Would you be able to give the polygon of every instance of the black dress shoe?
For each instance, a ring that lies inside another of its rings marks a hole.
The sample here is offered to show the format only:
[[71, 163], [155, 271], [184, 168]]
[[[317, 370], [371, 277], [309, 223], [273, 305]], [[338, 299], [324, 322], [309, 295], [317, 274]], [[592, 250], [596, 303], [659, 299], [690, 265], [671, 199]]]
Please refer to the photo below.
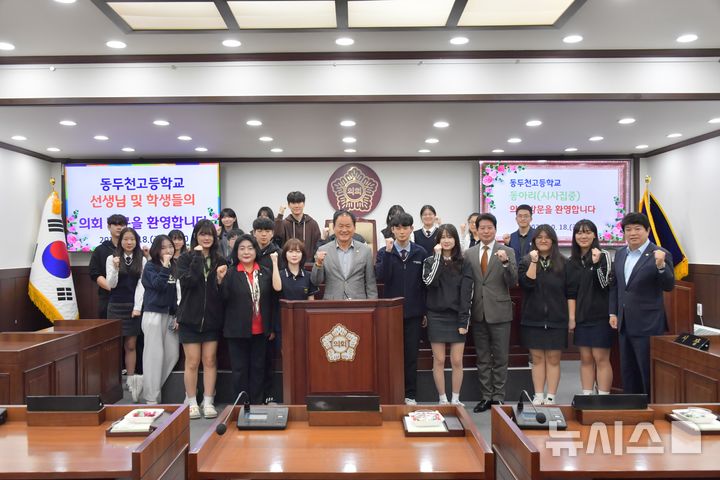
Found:
[[490, 407], [493, 401], [487, 400], [483, 400], [477, 404], [473, 409], [473, 412], [478, 413], [486, 411], [491, 408]]

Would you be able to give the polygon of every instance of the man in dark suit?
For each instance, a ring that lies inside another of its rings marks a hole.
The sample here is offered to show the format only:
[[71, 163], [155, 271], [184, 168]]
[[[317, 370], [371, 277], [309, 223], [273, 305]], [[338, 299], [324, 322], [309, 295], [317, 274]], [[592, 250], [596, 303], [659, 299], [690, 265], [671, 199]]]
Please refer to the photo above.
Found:
[[610, 325], [619, 331], [619, 340], [623, 386], [624, 393], [641, 393], [650, 394], [650, 336], [665, 334], [667, 327], [663, 297], [663, 292], [672, 290], [674, 286], [674, 272], [672, 258], [670, 252], [650, 242], [649, 237], [650, 222], [643, 213], [628, 213], [621, 222], [628, 246], [617, 251], [613, 267], [616, 281], [610, 291]]
[[472, 329], [476, 352], [478, 375], [482, 400], [472, 410], [477, 413], [488, 410], [492, 404], [502, 404], [505, 396], [511, 326], [513, 316], [512, 305], [509, 289], [518, 283], [518, 273], [514, 250], [495, 241], [497, 221], [493, 214], [485, 213], [477, 217], [476, 224], [480, 242], [465, 252], [462, 270], [461, 291], [461, 321], [472, 316]]

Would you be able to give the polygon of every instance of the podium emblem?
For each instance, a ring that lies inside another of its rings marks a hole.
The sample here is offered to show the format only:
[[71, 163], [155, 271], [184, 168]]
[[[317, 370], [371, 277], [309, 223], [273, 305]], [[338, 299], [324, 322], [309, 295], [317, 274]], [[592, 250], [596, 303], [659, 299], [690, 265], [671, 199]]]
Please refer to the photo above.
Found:
[[357, 346], [359, 342], [359, 336], [338, 322], [331, 330], [321, 337], [320, 341], [326, 353], [327, 358], [329, 362], [346, 361], [350, 362], [354, 361]]

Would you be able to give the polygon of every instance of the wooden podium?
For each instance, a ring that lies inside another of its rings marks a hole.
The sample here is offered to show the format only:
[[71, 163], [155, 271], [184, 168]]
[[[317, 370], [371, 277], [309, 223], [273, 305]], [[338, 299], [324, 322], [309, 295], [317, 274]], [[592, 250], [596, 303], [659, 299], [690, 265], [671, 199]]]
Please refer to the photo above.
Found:
[[379, 394], [381, 404], [402, 404], [404, 397], [403, 334], [403, 298], [390, 299], [334, 301], [281, 301], [282, 329], [283, 400], [285, 404], [304, 404], [306, 395], [357, 394]]

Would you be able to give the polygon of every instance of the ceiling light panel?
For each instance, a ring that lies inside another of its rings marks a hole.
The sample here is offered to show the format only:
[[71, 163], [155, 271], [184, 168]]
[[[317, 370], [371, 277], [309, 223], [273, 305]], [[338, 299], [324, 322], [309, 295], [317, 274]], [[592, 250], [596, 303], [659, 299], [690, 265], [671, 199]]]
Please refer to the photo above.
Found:
[[575, 0], [468, 0], [465, 8], [458, 23], [459, 27], [486, 26], [553, 25], [572, 4]]
[[324, 28], [337, 28], [335, 1], [229, 1], [228, 4], [238, 24], [241, 29], [301, 29]]
[[350, 0], [348, 4], [348, 24], [350, 28], [374, 28], [445, 27], [455, 0], [396, 0], [354, 1]]
[[228, 29], [214, 2], [167, 2], [110, 2], [106, 4], [113, 9], [133, 30], [217, 30]]

